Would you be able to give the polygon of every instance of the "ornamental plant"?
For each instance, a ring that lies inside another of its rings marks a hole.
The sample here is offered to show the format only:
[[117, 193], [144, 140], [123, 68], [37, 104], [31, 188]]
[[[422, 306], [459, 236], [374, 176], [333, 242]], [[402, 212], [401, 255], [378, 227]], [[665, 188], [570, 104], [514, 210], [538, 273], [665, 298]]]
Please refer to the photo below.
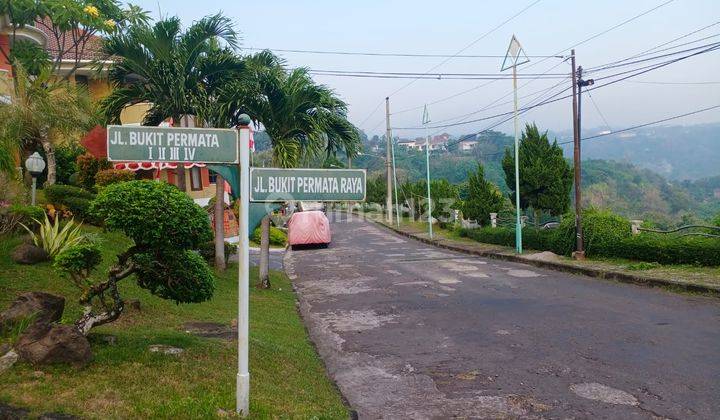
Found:
[[120, 231], [132, 239], [135, 244], [117, 256], [117, 263], [110, 267], [106, 280], [99, 282], [89, 281], [90, 274], [100, 262], [97, 251], [90, 244], [71, 248], [57, 257], [56, 268], [69, 275], [82, 292], [79, 302], [84, 308], [84, 314], [74, 323], [79, 331], [86, 335], [94, 327], [114, 321], [120, 317], [124, 308], [124, 302], [118, 290], [118, 282], [133, 275], [138, 285], [159, 297], [181, 303], [193, 303], [206, 301], [212, 297], [215, 287], [213, 274], [203, 258], [194, 250], [212, 238], [210, 224], [205, 212], [186, 195], [173, 186], [163, 182], [139, 180], [108, 185], [103, 188], [91, 205], [91, 212], [102, 221], [107, 229]]

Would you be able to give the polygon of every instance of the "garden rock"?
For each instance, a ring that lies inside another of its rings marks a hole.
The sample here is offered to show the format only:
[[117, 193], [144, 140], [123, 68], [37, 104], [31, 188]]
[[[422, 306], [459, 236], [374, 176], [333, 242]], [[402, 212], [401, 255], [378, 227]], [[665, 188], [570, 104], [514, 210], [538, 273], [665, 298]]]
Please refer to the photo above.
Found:
[[12, 252], [11, 257], [14, 262], [20, 264], [35, 264], [49, 260], [49, 254], [43, 249], [32, 244], [22, 243]]
[[[11, 368], [18, 360], [18, 354], [14, 351], [9, 351], [0, 357], [0, 374]], [[4, 418], [1, 415], [0, 418]]]
[[64, 309], [65, 299], [62, 297], [43, 292], [28, 292], [19, 296], [14, 300], [9, 308], [0, 314], [0, 329], [7, 329], [19, 324], [25, 320], [33, 318], [32, 324], [39, 324], [46, 325], [60, 320]]
[[161, 353], [169, 355], [178, 355], [184, 351], [184, 349], [167, 345], [156, 344], [149, 346], [149, 351], [155, 353]]
[[233, 326], [211, 322], [187, 322], [182, 325], [182, 329], [187, 333], [206, 338], [218, 338], [228, 340], [233, 340], [237, 338], [237, 325]]
[[66, 325], [36, 325], [25, 331], [14, 347], [22, 359], [34, 364], [43, 364], [66, 363], [77, 367], [86, 365], [91, 359], [92, 355], [89, 341], [74, 326]]
[[21, 408], [16, 407], [2, 403], [0, 403], [0, 419], [24, 419], [28, 417], [29, 410]]

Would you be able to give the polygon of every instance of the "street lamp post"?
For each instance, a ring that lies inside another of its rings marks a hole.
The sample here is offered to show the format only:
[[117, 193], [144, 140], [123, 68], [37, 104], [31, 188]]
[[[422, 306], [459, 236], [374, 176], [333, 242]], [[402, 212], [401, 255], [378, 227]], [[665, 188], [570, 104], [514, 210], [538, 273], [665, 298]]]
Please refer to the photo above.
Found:
[[515, 178], [516, 231], [516, 253], [522, 254], [522, 228], [520, 211], [519, 160], [519, 133], [518, 110], [517, 83], [517, 66], [530, 62], [517, 38], [513, 35], [500, 71], [504, 71], [511, 68], [513, 68], [514, 109], [514, 134]]
[[38, 152], [34, 152], [25, 162], [25, 166], [32, 176], [31, 200], [31, 204], [34, 206], [36, 203], [36, 193], [37, 177], [42, 174], [46, 166], [45, 162]]

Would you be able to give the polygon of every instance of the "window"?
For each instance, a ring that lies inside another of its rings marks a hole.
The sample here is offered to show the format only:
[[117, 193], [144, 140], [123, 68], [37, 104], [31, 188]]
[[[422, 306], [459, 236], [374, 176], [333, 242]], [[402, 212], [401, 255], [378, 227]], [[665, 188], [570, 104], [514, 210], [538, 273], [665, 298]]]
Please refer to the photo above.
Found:
[[209, 183], [211, 184], [215, 184], [217, 181], [217, 173], [213, 172], [209, 172]]
[[191, 188], [193, 191], [197, 191], [202, 190], [201, 169], [198, 167], [192, 167], [190, 171]]

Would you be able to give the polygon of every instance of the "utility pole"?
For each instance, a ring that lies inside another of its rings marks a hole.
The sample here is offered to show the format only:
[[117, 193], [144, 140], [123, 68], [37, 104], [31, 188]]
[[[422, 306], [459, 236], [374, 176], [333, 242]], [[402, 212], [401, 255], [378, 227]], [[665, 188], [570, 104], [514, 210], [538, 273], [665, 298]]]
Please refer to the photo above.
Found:
[[391, 147], [392, 135], [390, 121], [390, 112], [389, 97], [386, 97], [386, 161], [385, 159], [387, 188], [386, 200], [387, 222], [391, 225], [393, 212], [392, 205], [392, 179], [391, 164], [392, 154]]
[[[576, 230], [577, 238], [575, 258], [581, 260], [585, 258], [584, 247], [584, 236], [582, 226], [582, 207], [581, 202], [582, 198], [581, 189], [581, 142], [582, 138], [581, 123], [582, 87], [592, 86], [594, 83], [594, 79], [583, 80], [582, 75], [583, 70], [580, 65], [575, 73], [577, 80], [577, 92], [576, 131], [574, 152], [575, 180], [575, 194]], [[574, 49], [572, 56], [574, 69], [575, 60]]]
[[581, 175], [580, 132], [579, 112], [578, 99], [579, 77], [576, 67], [575, 51], [573, 48], [571, 51], [572, 83], [573, 98], [572, 102], [573, 122], [574, 154], [574, 166], [575, 206], [576, 245], [576, 250], [573, 254], [574, 258], [580, 260], [584, 259], [583, 235], [582, 230], [581, 182]]

